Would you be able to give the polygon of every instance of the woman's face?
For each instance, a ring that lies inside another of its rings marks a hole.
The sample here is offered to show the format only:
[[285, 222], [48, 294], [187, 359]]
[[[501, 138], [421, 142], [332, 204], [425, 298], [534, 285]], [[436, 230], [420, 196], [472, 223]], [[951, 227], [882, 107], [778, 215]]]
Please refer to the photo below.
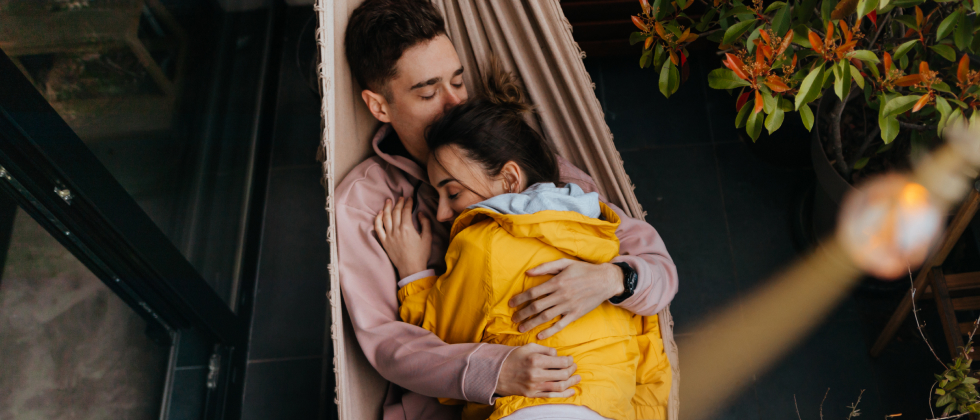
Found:
[[480, 164], [466, 157], [463, 151], [453, 145], [438, 148], [432, 152], [427, 165], [430, 182], [440, 195], [436, 216], [439, 223], [453, 220], [466, 208], [492, 197], [509, 192], [520, 192], [523, 188], [522, 181], [524, 177], [518, 165], [512, 161], [505, 164], [499, 176], [495, 178], [488, 176]]

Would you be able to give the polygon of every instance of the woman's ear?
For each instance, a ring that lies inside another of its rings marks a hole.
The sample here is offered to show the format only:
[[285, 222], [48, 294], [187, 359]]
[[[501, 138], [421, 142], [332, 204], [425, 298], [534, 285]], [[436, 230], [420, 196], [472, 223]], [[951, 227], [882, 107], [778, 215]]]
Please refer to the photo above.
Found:
[[500, 174], [500, 178], [504, 184], [504, 191], [510, 193], [520, 193], [527, 187], [524, 183], [526, 178], [520, 166], [515, 161], [508, 161], [502, 168]]
[[388, 101], [384, 96], [367, 89], [362, 90], [362, 97], [368, 108], [375, 118], [384, 123], [390, 123], [391, 121]]

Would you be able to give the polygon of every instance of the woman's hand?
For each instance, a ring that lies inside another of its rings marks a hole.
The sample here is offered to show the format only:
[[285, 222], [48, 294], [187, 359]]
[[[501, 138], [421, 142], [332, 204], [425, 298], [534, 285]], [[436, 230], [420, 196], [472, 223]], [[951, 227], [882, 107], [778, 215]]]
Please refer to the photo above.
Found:
[[383, 210], [375, 218], [375, 228], [380, 242], [402, 278], [426, 270], [431, 251], [432, 240], [429, 219], [423, 216], [420, 217], [421, 233], [417, 232], [412, 222], [412, 198], [399, 198], [393, 207], [391, 200], [386, 200]]
[[502, 366], [494, 394], [501, 396], [518, 396], [544, 398], [568, 398], [575, 394], [575, 390], [569, 388], [579, 383], [581, 379], [580, 375], [571, 376], [578, 367], [570, 356], [557, 356], [556, 349], [531, 343], [518, 348], [509, 354]]
[[518, 331], [525, 332], [560, 316], [560, 320], [537, 335], [539, 341], [548, 338], [611, 298], [624, 292], [623, 274], [620, 268], [610, 263], [596, 264], [565, 259], [561, 259], [540, 265], [526, 272], [530, 277], [555, 273], [555, 277], [512, 298], [509, 302], [509, 307], [517, 307], [527, 302], [532, 302], [514, 314], [512, 318], [515, 323], [521, 323]]

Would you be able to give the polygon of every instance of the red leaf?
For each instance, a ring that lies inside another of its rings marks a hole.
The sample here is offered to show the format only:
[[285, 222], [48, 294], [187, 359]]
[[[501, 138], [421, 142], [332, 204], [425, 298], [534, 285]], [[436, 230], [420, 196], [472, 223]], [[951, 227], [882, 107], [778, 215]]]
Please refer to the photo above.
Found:
[[643, 32], [647, 32], [650, 30], [649, 29], [638, 16], [631, 16], [631, 19], [635, 26]]
[[912, 74], [914, 75], [909, 75], [901, 77], [895, 81], [895, 85], [905, 87], [912, 86], [922, 82], [922, 78], [920, 74]]
[[650, 11], [650, 5], [648, 1], [649, 0], [639, 0], [643, 11], [645, 15], [646, 14], [649, 15]]
[[750, 91], [745, 91], [740, 94], [737, 100], [736, 105], [736, 111], [740, 111], [744, 105], [748, 102], [750, 94]]
[[821, 54], [824, 52], [823, 43], [819, 36], [813, 31], [809, 31], [808, 36], [810, 42], [813, 50], [818, 53]]
[[778, 49], [773, 56], [779, 56], [783, 54], [792, 42], [793, 36], [793, 31], [794, 30], [790, 29], [783, 38], [783, 40]]
[[791, 89], [777, 76], [773, 75], [768, 78], [766, 82], [764, 82], [766, 86], [768, 86], [772, 91], [782, 93]]
[[957, 78], [960, 83], [966, 83], [967, 76], [969, 69], [969, 59], [967, 55], [968, 54], [964, 54], [959, 62], [957, 72]]
[[873, 10], [867, 15], [869, 18], [873, 23], [876, 29], [877, 29], [877, 15], [876, 10]]
[[917, 101], [912, 110], [913, 113], [918, 111], [920, 110], [930, 102], [931, 96], [930, 94], [925, 94], [927, 95], [924, 95]]
[[680, 61], [682, 66], [686, 65], [687, 59], [686, 61], [686, 56], [682, 50], [680, 53]]
[[929, 72], [929, 67], [927, 62], [926, 61], [922, 61], [921, 63], [920, 61], [920, 72], [919, 70], [920, 75], [924, 75]]
[[761, 94], [757, 89], [755, 92], [755, 99], [754, 108], [753, 112], [756, 113], [760, 112], [763, 109], [764, 105], [764, 100]]
[[736, 56], [726, 52], [726, 60], [722, 63], [735, 73], [739, 77], [745, 80], [749, 80], [749, 76], [745, 71], [743, 62]]
[[887, 76], [891, 69], [892, 65], [892, 59], [891, 55], [887, 52], [883, 52], [883, 63], [885, 72], [885, 76], [887, 79]]

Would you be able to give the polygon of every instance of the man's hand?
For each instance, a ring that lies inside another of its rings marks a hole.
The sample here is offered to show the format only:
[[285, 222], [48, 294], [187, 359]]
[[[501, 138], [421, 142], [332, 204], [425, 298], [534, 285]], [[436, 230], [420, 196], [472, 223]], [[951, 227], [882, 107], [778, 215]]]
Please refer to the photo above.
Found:
[[521, 323], [518, 331], [525, 332], [560, 316], [560, 320], [537, 335], [539, 341], [548, 338], [597, 307], [605, 301], [624, 292], [622, 269], [610, 263], [596, 264], [565, 259], [561, 259], [540, 265], [526, 272], [530, 277], [555, 273], [555, 277], [512, 298], [509, 302], [509, 307], [517, 307], [527, 302], [532, 302], [514, 314], [512, 319], [516, 323]]
[[412, 198], [399, 198], [392, 208], [392, 201], [387, 199], [384, 208], [377, 215], [375, 221], [375, 228], [380, 242], [402, 278], [426, 270], [428, 261], [431, 251], [432, 238], [429, 220], [425, 216], [420, 216], [421, 234], [417, 232], [412, 222]]
[[518, 396], [542, 398], [568, 398], [575, 394], [575, 390], [569, 388], [579, 383], [581, 379], [580, 375], [571, 376], [578, 367], [570, 356], [558, 357], [555, 349], [532, 343], [518, 348], [509, 354], [502, 366], [494, 394], [501, 396]]

